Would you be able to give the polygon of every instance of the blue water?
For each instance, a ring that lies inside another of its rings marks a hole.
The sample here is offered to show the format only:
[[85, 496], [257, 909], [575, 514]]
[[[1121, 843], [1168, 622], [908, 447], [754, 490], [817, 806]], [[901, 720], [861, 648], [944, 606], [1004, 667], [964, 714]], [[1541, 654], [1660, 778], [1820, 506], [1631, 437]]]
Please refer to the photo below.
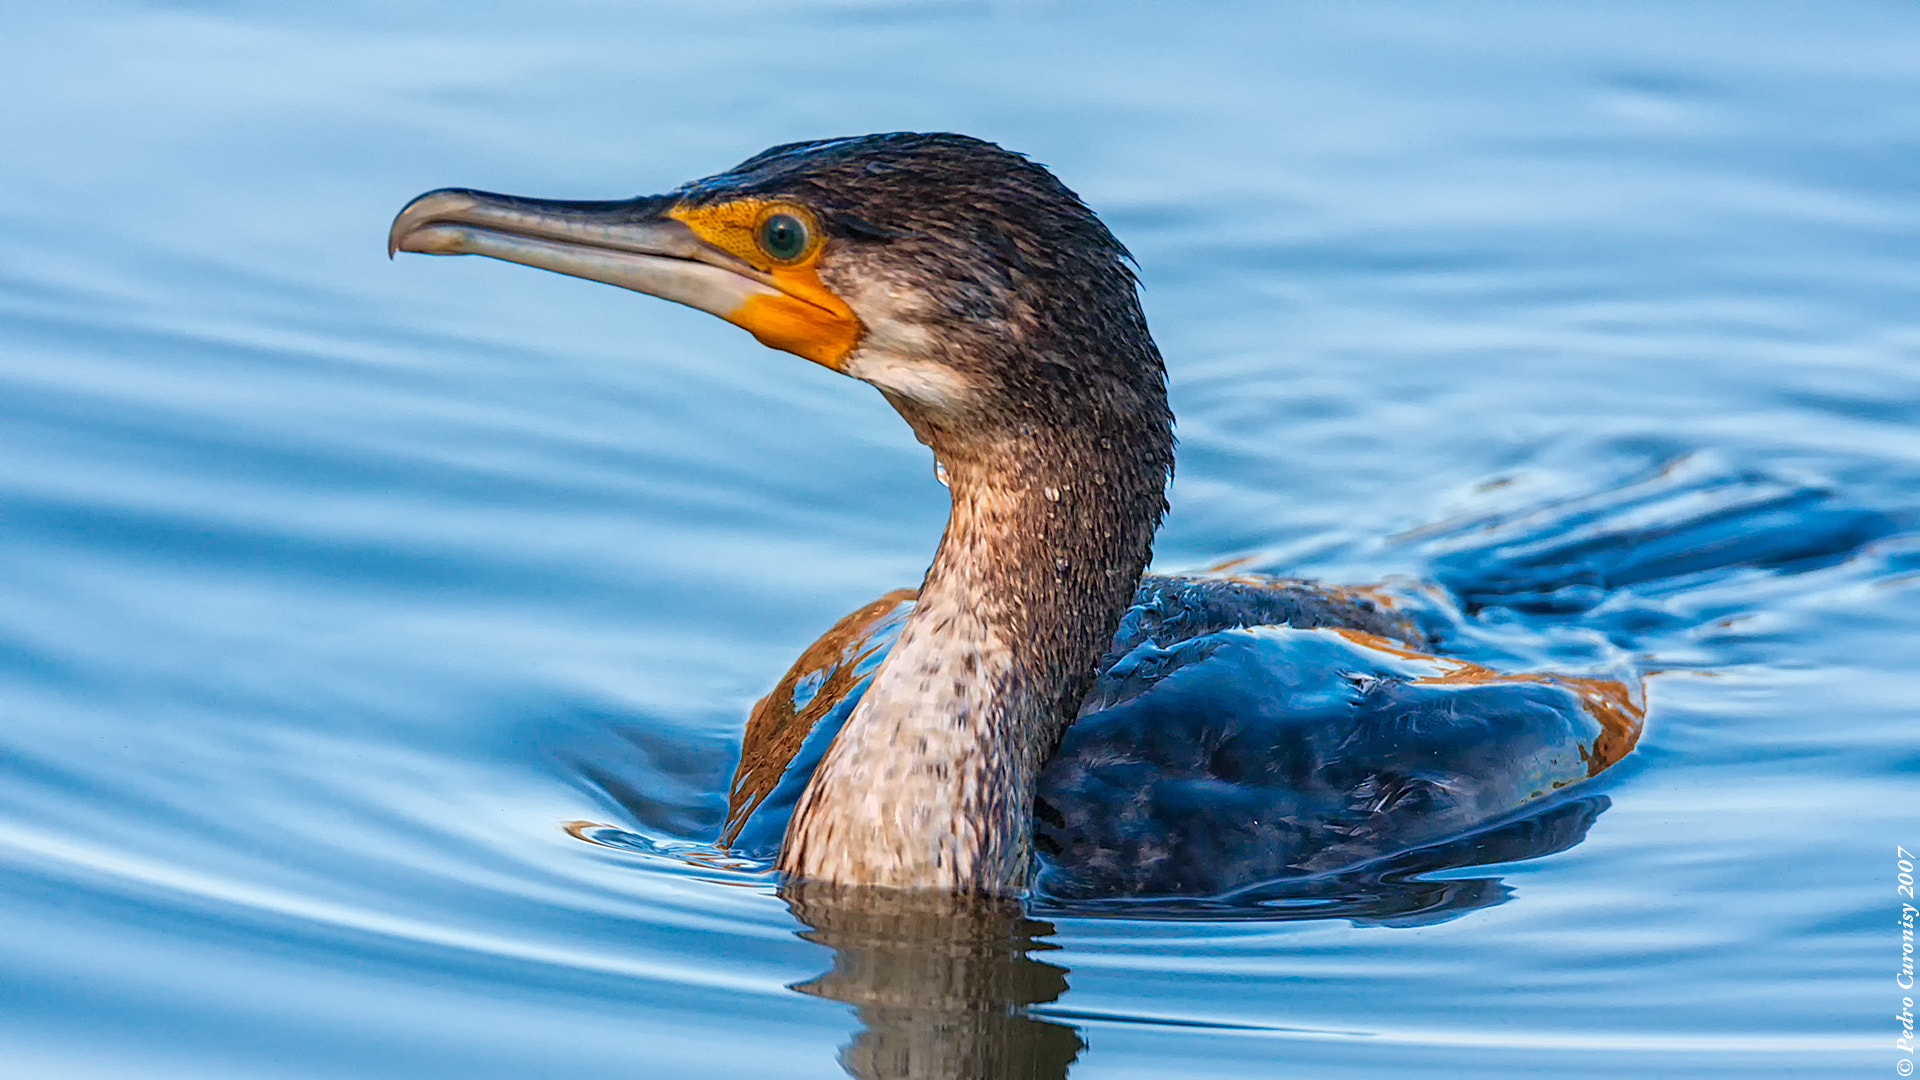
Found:
[[[755, 868], [674, 855], [718, 820], [745, 713], [820, 630], [924, 569], [946, 510], [926, 453], [876, 395], [693, 311], [487, 260], [384, 259], [386, 223], [411, 195], [446, 184], [574, 199], [657, 192], [788, 140], [888, 129], [959, 129], [1026, 151], [1055, 168], [1132, 247], [1171, 380], [1183, 450], [1155, 565], [1178, 570], [1223, 562], [1348, 582], [1427, 582], [1463, 656], [1502, 666], [1651, 672], [1641, 748], [1590, 788], [1605, 804], [1571, 849], [1493, 868], [1501, 899], [1435, 922], [1106, 918], [1042, 911], [1014, 1019], [1073, 1076], [1875, 1076], [1897, 1064], [1895, 845], [1920, 846], [1920, 432], [1920, 11], [1904, 4], [1327, 5], [970, 4], [629, 5], [12, 4], [0, 42], [0, 784], [0, 1071], [10, 1077], [838, 1076], [860, 1067], [876, 1016], [831, 976], [855, 949], [798, 917]], [[586, 820], [658, 847], [585, 844], [564, 826]]]

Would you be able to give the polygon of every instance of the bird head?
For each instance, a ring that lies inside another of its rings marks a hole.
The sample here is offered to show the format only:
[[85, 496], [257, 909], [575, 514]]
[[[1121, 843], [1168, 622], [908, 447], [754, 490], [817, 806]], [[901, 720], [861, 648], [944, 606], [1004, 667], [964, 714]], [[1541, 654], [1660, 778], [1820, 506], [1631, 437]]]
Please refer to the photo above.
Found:
[[764, 343], [877, 386], [927, 440], [1121, 420], [1129, 415], [1165, 426], [1164, 370], [1145, 325], [1126, 251], [1084, 203], [1042, 166], [988, 142], [953, 134], [894, 133], [789, 144], [764, 151], [733, 168], [662, 195], [598, 202], [552, 201], [450, 188], [414, 199], [393, 222], [388, 250], [440, 254], [478, 254], [611, 284], [692, 306], [743, 327]]

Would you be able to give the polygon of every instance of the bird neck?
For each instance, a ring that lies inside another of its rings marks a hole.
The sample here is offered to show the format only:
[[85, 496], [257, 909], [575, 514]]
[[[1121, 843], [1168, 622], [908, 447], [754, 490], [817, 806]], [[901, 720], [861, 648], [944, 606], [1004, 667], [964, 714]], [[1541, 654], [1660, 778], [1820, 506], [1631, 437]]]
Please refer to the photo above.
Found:
[[1090, 687], [1096, 663], [1137, 587], [1161, 513], [1172, 440], [1163, 409], [1136, 422], [1141, 431], [1046, 436], [1024, 429], [1001, 440], [935, 447], [949, 476], [953, 511], [913, 613], [880, 670], [823, 759], [791, 819], [779, 865], [790, 876], [848, 884], [1008, 893], [1023, 889], [1029, 868], [1032, 803], [1039, 774]]

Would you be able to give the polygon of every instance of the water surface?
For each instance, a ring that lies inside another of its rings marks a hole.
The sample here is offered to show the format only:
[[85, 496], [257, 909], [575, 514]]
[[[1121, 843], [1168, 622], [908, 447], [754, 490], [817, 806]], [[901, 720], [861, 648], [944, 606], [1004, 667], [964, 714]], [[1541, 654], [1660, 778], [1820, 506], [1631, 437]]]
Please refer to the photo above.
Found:
[[[461, 5], [83, 4], [9, 12], [0, 68], [0, 658], [0, 1052], [12, 1077], [832, 1076], [885, 1069], [891, 1034], [966, 1015], [976, 1047], [1014, 1047], [1038, 1075], [1667, 1075], [1853, 1075], [1894, 1066], [1895, 843], [1915, 849], [1920, 360], [1920, 15], [1904, 4], [1221, 6], [1207, 17], [1147, 4]], [[948, 914], [953, 950], [899, 955], [923, 914], [790, 905], [756, 868], [675, 855], [712, 834], [747, 711], [816, 633], [924, 569], [946, 509], [925, 451], [874, 394], [686, 309], [486, 260], [383, 259], [385, 225], [408, 197], [442, 185], [592, 199], [663, 190], [779, 141], [889, 129], [959, 129], [1049, 163], [1132, 247], [1170, 377], [1183, 448], [1157, 567], [1245, 566], [1347, 582], [1427, 582], [1461, 656], [1515, 668], [1648, 671], [1649, 730], [1635, 753], [1584, 792], [1584, 840], [1553, 855], [1452, 871], [1487, 899], [1439, 920], [1175, 918], [1049, 910]], [[584, 844], [565, 824], [584, 820], [645, 844]], [[931, 993], [960, 972], [976, 994]]]

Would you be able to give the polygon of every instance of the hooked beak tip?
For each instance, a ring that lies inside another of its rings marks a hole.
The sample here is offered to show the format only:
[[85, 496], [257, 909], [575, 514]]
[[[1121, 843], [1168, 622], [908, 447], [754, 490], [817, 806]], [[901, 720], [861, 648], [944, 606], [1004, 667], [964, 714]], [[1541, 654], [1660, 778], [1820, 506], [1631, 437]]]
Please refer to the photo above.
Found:
[[389, 232], [387, 248], [390, 261], [400, 251], [440, 254], [451, 252], [436, 249], [431, 242], [432, 225], [457, 223], [462, 215], [471, 211], [477, 203], [473, 193], [463, 189], [440, 189], [420, 196], [409, 202], [395, 218]]

